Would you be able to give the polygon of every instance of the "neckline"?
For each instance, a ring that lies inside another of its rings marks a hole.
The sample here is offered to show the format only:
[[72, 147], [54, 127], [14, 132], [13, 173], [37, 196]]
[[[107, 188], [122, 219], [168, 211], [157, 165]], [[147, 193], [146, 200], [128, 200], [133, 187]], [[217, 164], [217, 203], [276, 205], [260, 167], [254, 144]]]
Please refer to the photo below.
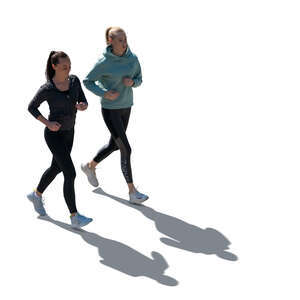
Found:
[[51, 83], [56, 90], [63, 93], [69, 92], [71, 85], [71, 77], [69, 74], [68, 78], [69, 82], [69, 86], [67, 90], [62, 90], [58, 89], [54, 82], [52, 78], [50, 79]]
[[113, 57], [118, 58], [126, 58], [129, 52], [129, 47], [127, 46], [126, 50], [124, 52], [121, 56], [114, 54], [113, 51], [112, 45], [109, 45], [107, 48], [109, 51], [112, 56], [113, 54]]

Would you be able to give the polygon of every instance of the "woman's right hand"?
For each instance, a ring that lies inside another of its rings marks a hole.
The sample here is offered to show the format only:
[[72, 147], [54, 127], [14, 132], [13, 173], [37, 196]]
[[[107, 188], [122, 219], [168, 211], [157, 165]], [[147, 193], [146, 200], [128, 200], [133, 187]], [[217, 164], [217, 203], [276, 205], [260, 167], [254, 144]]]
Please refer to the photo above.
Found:
[[104, 99], [105, 98], [109, 100], [113, 100], [112, 101], [116, 99], [118, 96], [119, 98], [120, 93], [116, 91], [112, 90], [107, 91], [104, 95]]
[[61, 124], [55, 121], [51, 122], [50, 120], [47, 124], [48, 129], [52, 131], [58, 131], [60, 129], [61, 125]]

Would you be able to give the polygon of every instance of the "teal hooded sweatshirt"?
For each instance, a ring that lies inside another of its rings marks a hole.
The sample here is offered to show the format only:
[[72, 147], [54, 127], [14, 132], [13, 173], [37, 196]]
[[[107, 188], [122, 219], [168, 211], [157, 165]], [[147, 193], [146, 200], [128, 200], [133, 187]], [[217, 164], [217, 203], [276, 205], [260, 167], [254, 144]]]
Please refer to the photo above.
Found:
[[[86, 88], [101, 98], [101, 104], [104, 109], [114, 109], [127, 108], [133, 106], [133, 94], [132, 87], [137, 87], [142, 84], [142, 77], [141, 68], [137, 56], [130, 51], [129, 46], [122, 56], [118, 56], [112, 53], [112, 47], [108, 46], [103, 54], [103, 57], [101, 57], [83, 81]], [[105, 99], [104, 94], [109, 90], [114, 90], [120, 93], [119, 97], [114, 100]], [[124, 85], [122, 81], [124, 77], [129, 77], [135, 82], [131, 88]]]

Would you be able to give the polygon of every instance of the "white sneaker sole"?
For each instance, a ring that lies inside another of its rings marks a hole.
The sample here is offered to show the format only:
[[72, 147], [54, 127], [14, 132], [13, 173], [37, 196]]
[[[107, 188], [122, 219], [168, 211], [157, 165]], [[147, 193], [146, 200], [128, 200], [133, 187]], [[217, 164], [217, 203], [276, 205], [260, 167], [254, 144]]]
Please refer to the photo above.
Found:
[[150, 198], [146, 198], [148, 199], [133, 200], [129, 200], [130, 203], [139, 205], [140, 204], [141, 204]]
[[91, 221], [89, 221], [86, 223], [82, 225], [76, 224], [72, 224], [71, 222], [71, 227], [74, 228], [79, 229], [87, 225], [93, 221], [92, 219]]

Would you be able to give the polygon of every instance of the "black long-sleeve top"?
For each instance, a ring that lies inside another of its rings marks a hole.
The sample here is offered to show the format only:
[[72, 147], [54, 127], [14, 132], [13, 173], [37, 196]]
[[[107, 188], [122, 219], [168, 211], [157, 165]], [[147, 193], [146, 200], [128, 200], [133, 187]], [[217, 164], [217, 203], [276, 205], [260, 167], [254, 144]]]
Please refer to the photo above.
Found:
[[75, 108], [76, 103], [83, 102], [87, 103], [86, 98], [82, 89], [80, 81], [77, 76], [73, 75], [69, 75], [69, 91], [62, 91], [58, 90], [52, 80], [48, 81], [40, 87], [36, 94], [29, 104], [28, 107], [29, 112], [37, 119], [41, 114], [38, 108], [42, 102], [47, 101], [50, 111], [48, 119], [50, 121], [56, 121], [61, 124], [60, 130], [69, 130], [73, 128], [75, 124], [76, 115], [77, 111], [76, 106]]

